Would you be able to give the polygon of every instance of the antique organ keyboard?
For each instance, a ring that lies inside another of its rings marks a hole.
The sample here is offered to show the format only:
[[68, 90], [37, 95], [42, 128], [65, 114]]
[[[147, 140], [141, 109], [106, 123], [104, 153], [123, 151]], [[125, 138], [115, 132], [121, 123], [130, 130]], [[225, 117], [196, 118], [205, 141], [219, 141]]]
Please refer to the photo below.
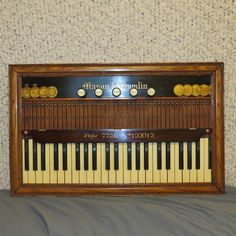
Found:
[[163, 193], [219, 193], [224, 191], [223, 124], [223, 63], [212, 63], [190, 64], [160, 64], [100, 65], [93, 64], [69, 65], [14, 65], [10, 67], [11, 109], [11, 195], [24, 194], [55, 194], [59, 195], [80, 194], [140, 194]]

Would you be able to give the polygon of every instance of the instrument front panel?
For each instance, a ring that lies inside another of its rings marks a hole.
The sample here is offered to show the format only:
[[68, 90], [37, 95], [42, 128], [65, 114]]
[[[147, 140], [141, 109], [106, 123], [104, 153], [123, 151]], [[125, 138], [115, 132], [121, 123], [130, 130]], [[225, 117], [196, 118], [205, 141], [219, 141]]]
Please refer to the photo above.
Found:
[[[146, 186], [146, 193], [169, 192], [177, 192], [171, 187], [176, 186], [182, 193], [187, 185], [191, 192], [217, 192], [212, 187], [215, 181], [216, 164], [214, 148], [214, 113], [212, 95], [212, 75], [208, 74], [200, 75], [151, 75], [147, 76], [128, 75], [94, 76], [52, 77], [22, 76], [20, 85], [23, 89], [25, 85], [43, 87], [52, 87], [57, 89], [56, 97], [21, 98], [21, 153], [21, 175], [22, 191], [27, 192], [29, 188], [32, 193], [42, 193], [51, 192], [50, 188], [55, 188], [55, 194], [63, 194], [75, 192], [79, 194], [86, 193], [98, 193], [145, 193]], [[202, 93], [197, 94], [193, 92], [194, 87], [203, 87]], [[204, 93], [204, 86], [208, 86], [208, 93]], [[180, 89], [187, 87], [182, 96]], [[73, 190], [68, 190], [73, 185], [78, 186]], [[192, 88], [192, 94], [186, 89]], [[178, 91], [174, 91], [177, 85]]]

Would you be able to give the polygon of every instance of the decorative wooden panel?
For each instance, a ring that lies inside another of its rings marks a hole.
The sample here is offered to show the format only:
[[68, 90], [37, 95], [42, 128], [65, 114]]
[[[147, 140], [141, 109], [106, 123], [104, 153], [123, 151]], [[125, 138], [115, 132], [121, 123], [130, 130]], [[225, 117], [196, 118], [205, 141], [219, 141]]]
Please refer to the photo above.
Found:
[[[223, 63], [164, 63], [162, 64], [90, 64], [68, 65], [10, 65], [10, 141], [11, 195], [42, 194], [68, 195], [81, 194], [144, 194], [167, 193], [224, 193], [224, 153], [223, 110]], [[55, 86], [59, 94], [54, 98], [22, 98], [21, 93], [22, 88], [27, 84], [31, 86], [36, 83], [38, 87], [45, 86]], [[211, 93], [207, 94], [177, 96], [174, 91], [174, 87], [178, 84], [183, 85], [202, 85], [211, 88]], [[137, 96], [131, 96], [130, 88], [137, 88]], [[120, 89], [121, 93], [117, 98], [113, 93], [114, 88]], [[85, 92], [85, 96], [79, 97], [77, 91], [82, 88]], [[148, 96], [148, 88], [155, 89], [155, 95]], [[96, 88], [101, 88], [103, 95], [97, 96], [95, 92]]]

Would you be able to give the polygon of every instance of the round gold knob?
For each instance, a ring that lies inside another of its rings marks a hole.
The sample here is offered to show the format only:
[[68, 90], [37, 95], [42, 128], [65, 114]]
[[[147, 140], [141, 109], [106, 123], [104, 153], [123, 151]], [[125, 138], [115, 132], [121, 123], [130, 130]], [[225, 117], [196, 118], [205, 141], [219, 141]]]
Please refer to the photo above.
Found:
[[22, 89], [21, 93], [23, 98], [30, 98], [31, 97], [29, 84], [25, 84], [23, 88]]
[[187, 96], [191, 96], [192, 94], [192, 86], [189, 84], [185, 84], [184, 87], [184, 95]]
[[49, 86], [48, 89], [47, 93], [48, 91], [48, 97], [51, 98], [55, 98], [57, 96], [58, 92], [57, 88], [54, 86]]
[[184, 89], [183, 85], [179, 84], [175, 85], [173, 90], [175, 95], [180, 96], [182, 96], [184, 93]]
[[42, 98], [47, 98], [48, 96], [47, 87], [46, 86], [42, 86], [41, 88], [40, 86], [39, 92], [39, 96]]

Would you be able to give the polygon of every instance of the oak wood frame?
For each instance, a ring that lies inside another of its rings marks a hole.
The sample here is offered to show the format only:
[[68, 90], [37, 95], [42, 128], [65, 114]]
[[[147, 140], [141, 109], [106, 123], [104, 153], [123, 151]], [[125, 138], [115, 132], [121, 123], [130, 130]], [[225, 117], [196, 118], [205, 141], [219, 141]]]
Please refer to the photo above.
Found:
[[[16, 65], [9, 65], [10, 109], [10, 168], [11, 190], [11, 195], [32, 195], [49, 194], [58, 195], [99, 194], [110, 194], [114, 195], [125, 194], [136, 194], [179, 193], [224, 193], [225, 189], [224, 184], [224, 128], [223, 105], [223, 63], [169, 63], [147, 64], [74, 64]], [[213, 155], [215, 159], [213, 163], [213, 179], [212, 183], [192, 183], [170, 184], [156, 184], [108, 185], [89, 185], [67, 184], [60, 184], [56, 185], [50, 184], [22, 184], [22, 177], [21, 144], [21, 105], [22, 101], [21, 96], [21, 81], [23, 76], [46, 76], [91, 75], [112, 75], [114, 74], [118, 75], [127, 74], [146, 75], [150, 74], [181, 75], [191, 75], [210, 74], [212, 89], [211, 102], [213, 130]]]

